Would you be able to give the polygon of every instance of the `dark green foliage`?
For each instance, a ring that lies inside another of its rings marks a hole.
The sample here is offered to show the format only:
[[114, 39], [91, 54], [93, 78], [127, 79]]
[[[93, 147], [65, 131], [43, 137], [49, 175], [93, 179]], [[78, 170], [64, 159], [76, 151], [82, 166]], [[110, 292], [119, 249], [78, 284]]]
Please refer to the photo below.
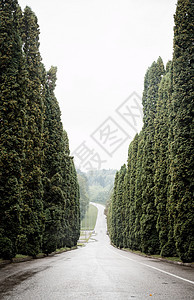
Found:
[[115, 210], [116, 216], [116, 224], [115, 233], [116, 235], [114, 243], [117, 247], [122, 248], [123, 248], [123, 236], [124, 235], [120, 234], [124, 232], [125, 212], [125, 209], [123, 196], [124, 184], [124, 180], [126, 173], [126, 165], [123, 165], [120, 170], [118, 180], [116, 193], [116, 197], [115, 201], [116, 203], [116, 212]]
[[124, 219], [123, 241], [123, 247], [128, 248], [132, 247], [131, 246], [131, 240], [130, 236], [131, 230], [130, 226], [131, 214], [130, 210], [131, 208], [130, 189], [130, 185], [131, 169], [132, 149], [132, 142], [129, 146], [128, 153], [128, 163], [126, 173], [124, 179], [123, 198], [124, 215]]
[[174, 141], [170, 144], [171, 160], [170, 170], [171, 174], [170, 197], [170, 202], [174, 223], [174, 237], [178, 254], [183, 261], [194, 261], [194, 221], [193, 192], [194, 188], [193, 184], [194, 172], [194, 162], [193, 158], [194, 148], [193, 105], [194, 94], [193, 89], [193, 38], [194, 34], [193, 30], [194, 22], [193, 0], [178, 0], [175, 17], [174, 38], [173, 69], [173, 103], [172, 103], [175, 114], [173, 122], [173, 129]]
[[[166, 178], [167, 182], [167, 193], [166, 214], [168, 217], [168, 222], [167, 226], [169, 231], [168, 233], [167, 240], [166, 244], [163, 245], [161, 249], [161, 255], [164, 256], [177, 256], [177, 253], [174, 240], [174, 221], [172, 215], [173, 215], [174, 207], [173, 208], [170, 202], [170, 195], [171, 175], [170, 168], [172, 160], [173, 160], [170, 149], [171, 146], [170, 146], [174, 139], [173, 128], [173, 122], [175, 115], [175, 111], [174, 113], [172, 103], [173, 81], [173, 66], [172, 62], [168, 62], [166, 68], [167, 75], [166, 87], [168, 90], [168, 99], [166, 100], [168, 112], [167, 111], [168, 116], [168, 120], [166, 120], [166, 127], [168, 128], [167, 133], [168, 131], [168, 142], [167, 140], [168, 148], [168, 153], [166, 165], [167, 167], [166, 174], [167, 174]], [[164, 236], [163, 238], [163, 243], [164, 241]]]
[[79, 193], [79, 188], [76, 171], [75, 168], [72, 157], [67, 157], [65, 162], [64, 171], [64, 184], [63, 188], [66, 201], [65, 212], [65, 220], [68, 220], [68, 225], [67, 230], [63, 233], [67, 235], [66, 236], [63, 240], [63, 244], [69, 247], [74, 246], [77, 244], [77, 240], [79, 239], [80, 231], [80, 214]]
[[53, 252], [57, 249], [57, 245], [59, 244], [60, 233], [61, 229], [61, 213], [60, 209], [56, 208], [58, 207], [54, 205], [47, 208], [45, 210], [45, 228], [43, 236], [43, 242], [42, 249], [44, 253], [48, 255], [49, 253]]
[[[123, 185], [119, 181], [121, 171], [117, 173], [115, 180], [114, 191], [110, 199], [107, 219], [111, 242], [120, 247], [120, 241], [123, 237], [123, 246], [139, 250], [151, 254], [159, 254], [163, 256], [178, 256], [183, 262], [192, 262], [194, 258], [194, 228], [193, 183], [194, 173], [193, 154], [194, 150], [193, 105], [194, 94], [193, 89], [193, 29], [194, 19], [193, 4], [191, 0], [178, 0], [177, 8], [175, 16], [173, 62], [168, 62], [165, 73], [161, 58], [150, 67], [145, 76], [143, 98], [144, 123], [143, 128], [138, 137], [136, 136], [129, 146], [127, 169]], [[125, 216], [121, 227], [121, 214], [124, 210]], [[124, 200], [117, 203], [117, 195]]]
[[80, 224], [79, 207], [79, 191], [75, 169], [72, 159], [69, 155], [69, 143], [67, 133], [63, 129], [61, 121], [61, 115], [60, 110], [54, 91], [56, 84], [56, 67], [52, 67], [47, 74], [45, 106], [46, 106], [44, 127], [45, 135], [45, 147], [44, 151], [45, 157], [43, 165], [44, 175], [44, 208], [46, 213], [45, 218], [45, 230], [43, 236], [43, 251], [48, 254], [50, 251], [54, 251], [58, 247], [71, 246], [75, 245], [79, 237]]
[[24, 155], [24, 133], [26, 124], [25, 107], [26, 103], [25, 96], [26, 83], [25, 82], [26, 78], [25, 65], [22, 50], [22, 45], [19, 28], [19, 22], [21, 15], [21, 10], [16, 0], [0, 1], [0, 90], [0, 97], [1, 101], [0, 110], [0, 191], [0, 230], [2, 233], [1, 241], [5, 246], [6, 240], [10, 248], [1, 246], [3, 257], [9, 257], [14, 256], [16, 249], [16, 243], [17, 237], [20, 233], [21, 225], [22, 201], [21, 197], [23, 173], [22, 167], [22, 163]]
[[52, 66], [46, 74], [45, 103], [45, 108], [44, 131], [44, 168], [43, 166], [44, 171], [44, 175], [50, 179], [57, 173], [61, 173], [61, 162], [64, 155], [65, 144], [66, 142], [63, 137], [63, 129], [61, 121], [61, 114], [58, 102], [54, 94], [54, 90], [56, 86], [56, 82], [57, 78], [56, 79], [57, 68]]
[[5, 237], [4, 237], [0, 235], [0, 257], [6, 260], [9, 260], [13, 258], [14, 257], [13, 248], [14, 248], [12, 242], [9, 238]]
[[111, 203], [108, 210], [109, 210], [108, 215], [109, 213], [108, 220], [108, 228], [109, 234], [111, 238], [112, 243], [118, 247], [123, 248], [123, 235], [124, 229], [125, 215], [124, 217], [125, 212], [124, 199], [123, 195], [124, 183], [124, 179], [126, 172], [126, 167], [127, 166], [123, 165], [120, 170], [120, 171], [116, 173], [114, 186], [113, 193], [111, 197]]
[[76, 244], [79, 237], [80, 223], [79, 200], [79, 189], [77, 181], [77, 177], [72, 158], [70, 154], [67, 134], [63, 131], [58, 103], [55, 97], [54, 92], [56, 81], [56, 68], [52, 67], [47, 74], [44, 68], [39, 51], [39, 29], [37, 18], [30, 8], [26, 7], [23, 14], [16, 0], [0, 1], [0, 97], [1, 101], [0, 112], [0, 197], [0, 257], [10, 259], [18, 253], [36, 256], [38, 252], [43, 250], [47, 254], [64, 245], [72, 246]]
[[60, 206], [60, 201], [62, 197], [62, 193], [60, 188], [53, 184], [53, 181], [56, 178], [52, 178], [54, 179], [52, 180], [46, 179], [44, 181], [44, 186], [45, 190], [44, 197], [44, 201], [45, 223], [45, 228], [43, 234], [43, 236], [42, 251], [47, 254], [52, 252], [56, 250], [60, 240], [62, 237], [62, 228], [61, 224], [62, 218], [62, 210]]
[[43, 127], [44, 107], [44, 103], [41, 91], [42, 89], [42, 76], [41, 59], [39, 51], [39, 28], [36, 17], [29, 7], [25, 7], [21, 31], [22, 33], [23, 49], [25, 56], [25, 66], [27, 71], [26, 90], [26, 117], [25, 140], [25, 148], [24, 146], [25, 159], [23, 162], [24, 177], [23, 178], [23, 187], [22, 198], [24, 206], [22, 216], [22, 229], [21, 233], [26, 243], [18, 243], [18, 249], [19, 253], [22, 253], [35, 256], [39, 252], [41, 248], [43, 228], [43, 210], [42, 199], [43, 195], [42, 174], [41, 168], [42, 168], [43, 153], [42, 149], [43, 137]]
[[[110, 199], [111, 199], [108, 215], [108, 230], [111, 241], [114, 244], [116, 240], [116, 222], [117, 214], [116, 216], [117, 205], [116, 201], [117, 189], [118, 183], [119, 173], [117, 170], [115, 177], [113, 192]], [[122, 234], [121, 232], [120, 234]]]
[[[132, 142], [131, 157], [130, 161], [128, 161], [128, 166], [127, 173], [130, 168], [130, 174], [129, 183], [130, 181], [129, 190], [129, 196], [130, 208], [129, 217], [130, 215], [129, 222], [129, 226], [130, 230], [129, 239], [130, 243], [129, 247], [133, 250], [138, 250], [139, 245], [136, 240], [136, 227], [135, 229], [136, 224], [135, 223], [137, 210], [136, 212], [135, 190], [136, 177], [137, 161], [138, 141], [138, 137], [137, 133]], [[129, 165], [130, 163], [130, 167], [129, 169]]]
[[170, 238], [169, 233], [171, 230], [170, 221], [169, 223], [168, 205], [167, 201], [168, 197], [169, 175], [169, 146], [168, 148], [169, 131], [168, 129], [171, 125], [169, 121], [169, 109], [171, 101], [171, 85], [172, 87], [171, 78], [171, 62], [168, 62], [167, 67], [167, 73], [162, 79], [160, 83], [158, 95], [158, 99], [156, 113], [156, 117], [154, 122], [155, 126], [154, 147], [154, 167], [155, 171], [154, 180], [155, 203], [157, 210], [157, 222], [156, 227], [159, 234], [160, 248], [162, 256], [169, 256], [173, 254], [173, 243], [169, 244]]
[[142, 195], [143, 191], [142, 178], [142, 157], [144, 142], [143, 135], [141, 131], [138, 137], [138, 141], [137, 156], [135, 180], [135, 196], [134, 194], [135, 200], [135, 208], [134, 206], [135, 212], [135, 220], [134, 224], [135, 244], [135, 249], [140, 250], [141, 250], [141, 238], [140, 223], [142, 212]]
[[149, 70], [145, 79], [148, 85], [144, 91], [143, 99], [144, 117], [143, 136], [144, 142], [142, 164], [142, 183], [143, 187], [142, 198], [142, 214], [140, 222], [141, 226], [141, 247], [143, 252], [151, 254], [152, 253], [158, 253], [159, 249], [159, 245], [158, 234], [156, 229], [156, 225], [157, 217], [155, 204], [154, 183], [154, 137], [155, 133], [154, 126], [154, 120], [156, 112], [156, 108], [158, 99], [158, 89], [160, 82], [162, 76], [164, 72], [164, 67], [161, 58], [159, 58], [158, 61], [153, 63]]
[[159, 239], [156, 227], [157, 219], [157, 210], [155, 205], [154, 182], [154, 136], [155, 132], [154, 127], [154, 120], [156, 112], [156, 108], [158, 99], [158, 89], [164, 70], [164, 66], [160, 57], [158, 61], [153, 63], [146, 73], [144, 84], [143, 104], [144, 112], [144, 126], [139, 138], [137, 134], [129, 146], [127, 172], [125, 169], [126, 175], [122, 178], [124, 170], [121, 167], [112, 198], [112, 204], [110, 204], [112, 222], [108, 216], [110, 231], [112, 234], [111, 239], [116, 246], [123, 247], [139, 250], [150, 254], [159, 252]]

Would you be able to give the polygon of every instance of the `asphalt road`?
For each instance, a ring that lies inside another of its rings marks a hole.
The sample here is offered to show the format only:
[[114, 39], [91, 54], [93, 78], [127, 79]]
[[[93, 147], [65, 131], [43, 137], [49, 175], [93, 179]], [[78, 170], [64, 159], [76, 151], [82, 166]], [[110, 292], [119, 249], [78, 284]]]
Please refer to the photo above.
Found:
[[150, 299], [187, 300], [194, 299], [194, 268], [171, 264], [156, 259], [148, 258], [137, 255], [117, 249], [111, 246], [106, 231], [106, 223], [103, 211], [103, 206], [97, 205], [99, 212], [95, 232], [89, 242], [86, 246], [72, 251], [41, 259], [15, 264], [8, 265], [0, 269], [0, 299], [21, 300], [47, 300], [70, 299], [74, 300], [97, 299]]

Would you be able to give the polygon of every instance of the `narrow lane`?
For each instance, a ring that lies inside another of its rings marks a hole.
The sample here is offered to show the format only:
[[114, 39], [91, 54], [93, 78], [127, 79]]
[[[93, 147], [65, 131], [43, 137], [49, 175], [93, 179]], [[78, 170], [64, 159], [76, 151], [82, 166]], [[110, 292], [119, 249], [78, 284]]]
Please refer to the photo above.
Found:
[[103, 211], [103, 206], [96, 204], [98, 211], [98, 217], [95, 232], [86, 246], [73, 251], [38, 260], [6, 266], [0, 270], [0, 291], [1, 295], [0, 299], [7, 300], [29, 300], [39, 299], [43, 300], [74, 299], [129, 299], [154, 299], [187, 300], [194, 299], [194, 269], [189, 267], [179, 266], [160, 261], [156, 259], [147, 258], [123, 251], [117, 249], [111, 246], [106, 231], [106, 222]]

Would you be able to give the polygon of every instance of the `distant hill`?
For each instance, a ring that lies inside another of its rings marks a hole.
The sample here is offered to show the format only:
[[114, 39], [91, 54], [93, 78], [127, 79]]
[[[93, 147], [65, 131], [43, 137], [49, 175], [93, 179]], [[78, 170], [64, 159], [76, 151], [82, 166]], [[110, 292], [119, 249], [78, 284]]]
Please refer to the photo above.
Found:
[[96, 170], [90, 171], [86, 173], [85, 174], [88, 180], [89, 192], [88, 191], [90, 201], [103, 204], [105, 205], [110, 196], [110, 194], [113, 188], [115, 175], [117, 170], [110, 169], [108, 170], [102, 169], [104, 170]]

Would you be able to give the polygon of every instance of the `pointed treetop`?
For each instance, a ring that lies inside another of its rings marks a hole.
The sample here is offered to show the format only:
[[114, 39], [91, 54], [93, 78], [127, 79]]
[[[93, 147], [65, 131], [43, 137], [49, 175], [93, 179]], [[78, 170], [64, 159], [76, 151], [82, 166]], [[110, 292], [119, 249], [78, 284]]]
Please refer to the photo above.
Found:
[[54, 90], [56, 86], [57, 75], [56, 77], [57, 70], [57, 67], [53, 66], [52, 65], [50, 69], [47, 73], [47, 81], [49, 85], [50, 90], [54, 91]]

